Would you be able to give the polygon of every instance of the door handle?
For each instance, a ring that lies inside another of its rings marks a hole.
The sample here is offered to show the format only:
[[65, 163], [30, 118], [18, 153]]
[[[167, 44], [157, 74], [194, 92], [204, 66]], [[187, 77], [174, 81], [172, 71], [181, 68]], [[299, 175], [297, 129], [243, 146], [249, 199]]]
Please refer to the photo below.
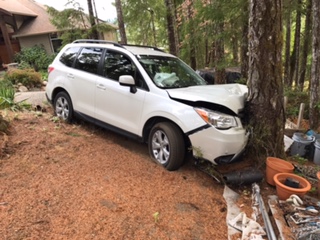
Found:
[[106, 90], [106, 88], [103, 84], [99, 84], [98, 83], [97, 88], [104, 90]]
[[73, 79], [74, 79], [74, 75], [72, 74], [67, 74], [67, 77]]

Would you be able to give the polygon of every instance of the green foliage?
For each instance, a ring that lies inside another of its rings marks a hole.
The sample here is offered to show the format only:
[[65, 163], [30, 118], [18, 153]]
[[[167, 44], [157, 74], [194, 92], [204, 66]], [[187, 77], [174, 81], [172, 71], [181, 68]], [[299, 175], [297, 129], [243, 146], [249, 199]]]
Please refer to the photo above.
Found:
[[4, 79], [14, 85], [16, 85], [19, 83], [20, 83], [26, 87], [28, 88], [41, 87], [42, 83], [41, 74], [37, 72], [33, 69], [12, 69], [5, 74]]
[[245, 78], [241, 78], [237, 80], [236, 79], [236, 83], [237, 83], [245, 85], [247, 84], [247, 79]]
[[36, 71], [43, 70], [47, 70], [48, 66], [53, 60], [55, 56], [54, 54], [50, 55], [47, 54], [46, 51], [43, 46], [35, 45], [35, 46], [28, 48], [22, 48], [20, 52], [15, 55], [15, 61], [19, 63], [19, 68], [28, 68], [32, 67]]
[[14, 98], [15, 92], [14, 88], [11, 82], [4, 80], [0, 80], [0, 109], [4, 109], [8, 108], [12, 106], [14, 102]]
[[289, 118], [293, 119], [297, 117], [298, 117], [300, 106], [301, 103], [304, 103], [306, 107], [305, 107], [303, 119], [308, 119], [309, 117], [309, 107], [308, 109], [310, 98], [309, 100], [309, 95], [307, 91], [303, 91], [287, 89], [285, 91], [285, 95], [287, 98], [286, 113], [286, 117]]
[[41, 76], [41, 78], [43, 81], [47, 81], [48, 79], [48, 71], [39, 71], [39, 72]]
[[136, 1], [122, 0], [122, 6], [124, 21], [126, 25], [127, 36], [130, 43], [154, 46], [154, 34], [152, 26], [154, 22], [155, 28], [156, 42], [158, 47], [166, 48], [168, 44], [167, 43], [166, 18], [165, 6], [163, 1], [152, 0], [148, 1], [138, 0]]
[[295, 156], [291, 156], [291, 159], [296, 162], [300, 164], [301, 165], [305, 165], [308, 161], [308, 159], [306, 159], [298, 155], [293, 155]]
[[48, 7], [47, 11], [51, 17], [50, 20], [53, 25], [57, 27], [57, 29], [62, 30], [60, 37], [62, 41], [62, 47], [68, 43], [72, 42], [77, 39], [84, 39], [91, 38], [92, 34], [94, 30], [101, 31], [107, 31], [113, 29], [110, 25], [104, 24], [97, 24], [93, 30], [90, 25], [89, 17], [85, 14], [84, 10], [77, 1], [73, 0], [68, 0], [66, 4], [67, 6], [71, 6], [71, 8], [68, 8], [62, 11], [58, 11], [52, 7]]
[[[11, 82], [10, 82], [6, 80], [0, 80], [0, 109], [9, 109], [12, 111], [19, 111], [23, 109], [28, 109], [31, 107], [30, 105], [23, 102], [15, 102], [14, 99], [15, 94], [15, 90]], [[0, 130], [0, 131], [4, 131], [2, 130]], [[0, 123], [1, 125], [1, 120]]]

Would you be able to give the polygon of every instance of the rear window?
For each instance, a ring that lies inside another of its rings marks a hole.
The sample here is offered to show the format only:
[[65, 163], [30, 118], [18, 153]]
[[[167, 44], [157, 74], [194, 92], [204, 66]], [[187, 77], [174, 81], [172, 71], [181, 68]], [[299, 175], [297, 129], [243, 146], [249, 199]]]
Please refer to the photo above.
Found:
[[60, 60], [60, 62], [69, 67], [72, 67], [74, 61], [77, 55], [80, 48], [81, 47], [72, 47], [68, 49], [61, 55], [61, 56], [59, 60]]
[[101, 57], [103, 49], [101, 48], [96, 48], [87, 47], [83, 48], [78, 56], [75, 64], [75, 68], [77, 69], [91, 73], [97, 74], [99, 62], [100, 62]]

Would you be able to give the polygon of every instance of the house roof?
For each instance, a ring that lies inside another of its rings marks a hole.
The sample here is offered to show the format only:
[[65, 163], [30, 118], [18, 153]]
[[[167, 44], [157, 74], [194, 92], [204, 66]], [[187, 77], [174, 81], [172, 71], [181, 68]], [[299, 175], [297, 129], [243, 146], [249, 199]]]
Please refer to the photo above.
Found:
[[46, 10], [46, 7], [41, 4], [36, 2], [33, 0], [13, 0], [18, 2], [37, 14], [38, 15], [34, 18], [30, 18], [25, 21], [22, 25], [20, 29], [12, 36], [17, 37], [21, 37], [26, 36], [43, 34], [57, 31], [57, 29], [50, 21], [50, 17]]
[[35, 17], [38, 15], [26, 6], [20, 3], [19, 1], [15, 0], [0, 0], [0, 9], [1, 9], [12, 14], [27, 16], [31, 16]]
[[[6, 15], [19, 15], [24, 17], [23, 23], [19, 29], [14, 33], [13, 37], [22, 37], [50, 33], [58, 31], [56, 27], [52, 24], [50, 20], [50, 15], [46, 12], [46, 6], [39, 3], [34, 0], [0, 0], [0, 15], [2, 11], [2, 13]], [[115, 25], [109, 24], [111, 26], [116, 29], [118, 28]]]

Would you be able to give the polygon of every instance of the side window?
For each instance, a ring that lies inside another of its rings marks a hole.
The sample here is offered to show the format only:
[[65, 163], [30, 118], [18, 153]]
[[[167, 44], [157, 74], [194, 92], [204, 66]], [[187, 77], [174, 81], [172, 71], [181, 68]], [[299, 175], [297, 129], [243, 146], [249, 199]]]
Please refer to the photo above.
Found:
[[136, 86], [142, 88], [147, 89], [147, 87], [140, 73], [136, 67], [132, 62], [130, 58], [121, 53], [110, 50], [106, 52], [103, 70], [103, 76], [109, 78], [113, 80], [119, 81], [119, 77], [122, 75], [131, 75], [135, 80]]
[[90, 73], [97, 74], [98, 68], [99, 63], [101, 58], [102, 52], [103, 49], [99, 48], [95, 48], [85, 47], [87, 48], [82, 48], [80, 53], [76, 60], [75, 68], [81, 70], [85, 71]]
[[111, 51], [107, 51], [105, 58], [104, 64], [103, 75], [108, 78], [118, 81], [120, 76], [123, 75], [130, 75], [134, 77], [134, 65], [132, 64], [130, 59], [124, 55], [120, 53]]
[[61, 55], [61, 56], [59, 60], [65, 65], [69, 67], [72, 67], [74, 61], [80, 48], [81, 47], [72, 47], [68, 49]]

